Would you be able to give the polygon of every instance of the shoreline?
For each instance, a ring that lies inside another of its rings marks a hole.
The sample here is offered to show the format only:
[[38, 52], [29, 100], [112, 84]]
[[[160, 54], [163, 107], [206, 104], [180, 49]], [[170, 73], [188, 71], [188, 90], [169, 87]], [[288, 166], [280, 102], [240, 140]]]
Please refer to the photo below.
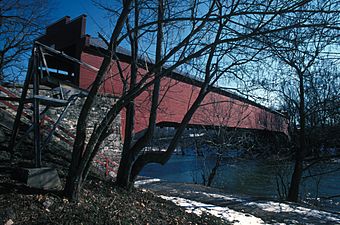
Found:
[[340, 224], [340, 213], [323, 210], [303, 204], [280, 201], [273, 199], [260, 197], [242, 196], [231, 195], [220, 189], [207, 187], [201, 185], [185, 183], [177, 183], [169, 182], [155, 178], [140, 177], [136, 182], [136, 187], [147, 191], [151, 191], [158, 195], [162, 198], [173, 202], [177, 205], [184, 207], [187, 212], [194, 213], [198, 215], [204, 212], [221, 218], [233, 224], [309, 224]]

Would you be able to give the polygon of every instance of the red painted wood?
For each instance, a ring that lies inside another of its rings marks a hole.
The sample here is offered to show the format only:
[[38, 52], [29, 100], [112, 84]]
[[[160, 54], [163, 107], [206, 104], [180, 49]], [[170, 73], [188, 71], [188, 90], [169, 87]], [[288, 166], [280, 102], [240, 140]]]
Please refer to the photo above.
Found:
[[[207, 95], [201, 106], [194, 115], [189, 124], [211, 125], [263, 130], [278, 131], [287, 133], [287, 122], [285, 118], [279, 115], [253, 105], [213, 92]], [[188, 109], [196, 98], [199, 91], [199, 87], [175, 80], [168, 77], [164, 77], [161, 82], [162, 91], [161, 92], [161, 102], [158, 111], [157, 123], [165, 122], [180, 123]], [[150, 98], [151, 93], [149, 89], [136, 98], [136, 119], [135, 132], [139, 132], [147, 128], [150, 108]], [[120, 96], [122, 89], [122, 83], [120, 80], [116, 64], [114, 63], [107, 77], [100, 90], [102, 93], [108, 93]], [[94, 80], [96, 73], [82, 68], [80, 70], [80, 88], [88, 88]], [[81, 56], [81, 60], [94, 66], [99, 68], [102, 61], [100, 57], [83, 52]], [[125, 71], [124, 77], [129, 77], [129, 66], [126, 62], [121, 62], [121, 66]], [[138, 69], [141, 76], [147, 72], [143, 69]], [[124, 111], [122, 117], [122, 129], [125, 124]]]
[[[211, 93], [206, 96], [201, 106], [194, 115], [189, 124], [224, 126], [253, 129], [276, 131], [287, 133], [287, 119], [280, 115], [269, 111], [260, 107], [216, 93]], [[94, 66], [100, 68], [102, 58], [96, 55], [96, 47], [91, 46], [90, 42], [91, 38], [85, 34], [85, 26], [86, 20], [84, 16], [73, 20], [66, 18], [48, 27], [46, 34], [39, 40], [50, 45], [54, 43], [57, 49], [71, 53], [73, 49], [77, 49], [73, 55], [81, 60]], [[164, 77], [161, 82], [162, 87], [161, 102], [158, 112], [157, 123], [167, 122], [176, 123], [180, 123], [187, 110], [191, 106], [199, 91], [199, 87], [191, 85], [187, 83], [177, 81], [168, 77]], [[135, 132], [142, 131], [147, 127], [150, 107], [150, 89], [137, 97], [136, 102], [137, 106]], [[122, 93], [122, 83], [119, 76], [117, 66], [114, 62], [99, 92], [111, 94], [118, 96]], [[82, 88], [88, 89], [94, 80], [96, 73], [83, 67], [77, 68], [74, 70], [77, 78], [75, 82]], [[121, 66], [124, 71], [124, 77], [129, 77], [129, 66], [128, 61], [129, 57], [125, 56], [125, 62], [120, 62]], [[143, 69], [139, 69], [140, 78], [147, 72]], [[122, 130], [124, 127], [124, 111], [122, 114]]]

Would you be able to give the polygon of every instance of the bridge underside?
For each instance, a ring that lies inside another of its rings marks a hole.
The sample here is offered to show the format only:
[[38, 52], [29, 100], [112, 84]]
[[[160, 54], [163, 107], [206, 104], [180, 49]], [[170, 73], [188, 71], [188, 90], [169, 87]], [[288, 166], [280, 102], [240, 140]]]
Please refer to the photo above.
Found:
[[[281, 132], [265, 130], [240, 128], [221, 126], [194, 124], [190, 124], [184, 132], [176, 150], [177, 154], [191, 154], [204, 155], [218, 152], [225, 155], [231, 152], [239, 151], [240, 152], [239, 156], [251, 158], [264, 158], [280, 156], [289, 154], [288, 146], [289, 144], [289, 140], [288, 136]], [[165, 150], [169, 144], [176, 131], [176, 127], [180, 124], [169, 122], [163, 122], [157, 124], [154, 138], [148, 147], [156, 150]], [[143, 131], [136, 134], [136, 139], [145, 132]]]
[[[285, 133], [279, 131], [255, 129], [251, 128], [234, 127], [224, 126], [213, 125], [199, 124], [189, 124], [185, 127], [188, 129], [197, 129], [216, 130], [218, 129], [223, 130], [232, 131], [236, 130], [241, 131], [255, 132], [266, 133], [273, 133], [287, 136], [286, 135]], [[158, 128], [176, 128], [181, 124], [174, 122], [160, 122], [156, 124]]]

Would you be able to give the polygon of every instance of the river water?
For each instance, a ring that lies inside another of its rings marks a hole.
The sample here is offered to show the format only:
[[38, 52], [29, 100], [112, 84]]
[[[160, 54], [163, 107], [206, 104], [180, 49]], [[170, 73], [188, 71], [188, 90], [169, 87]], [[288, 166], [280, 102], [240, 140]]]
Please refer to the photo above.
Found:
[[[224, 160], [220, 166], [211, 186], [222, 189], [228, 193], [238, 195], [244, 195], [256, 197], [275, 198], [279, 198], [278, 183], [279, 183], [281, 196], [286, 191], [286, 187], [291, 175], [292, 167], [292, 163], [285, 163], [274, 161], [248, 160]], [[340, 213], [340, 197], [328, 199], [326, 198], [331, 196], [340, 195], [340, 162], [335, 162], [316, 166], [310, 171], [305, 172], [303, 181], [301, 187], [301, 195], [305, 201], [316, 205], [324, 209], [335, 211]], [[185, 182], [202, 184], [208, 173], [207, 171], [212, 168], [215, 162], [215, 157], [210, 157], [206, 158], [202, 157], [183, 155], [173, 155], [169, 161], [163, 166], [156, 164], [149, 164], [142, 171], [141, 175], [166, 180], [172, 182]], [[309, 176], [312, 174], [324, 174], [322, 176]], [[335, 170], [335, 172], [327, 174], [322, 173]]]

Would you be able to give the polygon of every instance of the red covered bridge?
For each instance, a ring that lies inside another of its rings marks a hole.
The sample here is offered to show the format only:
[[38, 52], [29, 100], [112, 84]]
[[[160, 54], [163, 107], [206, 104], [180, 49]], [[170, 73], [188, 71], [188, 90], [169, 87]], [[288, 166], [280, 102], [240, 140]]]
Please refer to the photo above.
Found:
[[[264, 130], [287, 133], [287, 119], [281, 114], [254, 102], [219, 88], [213, 88], [211, 93], [206, 96], [201, 106], [194, 115], [190, 122], [192, 126], [196, 125], [221, 126], [236, 128]], [[86, 22], [86, 16], [84, 15], [72, 20], [67, 16], [46, 28], [46, 34], [38, 39], [38, 41], [62, 51], [97, 68], [101, 66], [102, 58], [99, 52], [104, 50], [101, 42], [85, 34]], [[180, 73], [173, 72], [171, 76], [165, 77], [161, 80], [162, 92], [161, 96], [162, 101], [158, 111], [157, 125], [162, 126], [176, 126], [182, 119], [184, 115], [198, 94], [201, 82]], [[77, 64], [65, 63], [51, 59], [49, 62], [49, 67], [55, 70], [55, 74], [58, 78], [68, 80], [74, 84], [81, 88], [88, 89], [96, 76], [96, 72], [82, 67]], [[137, 107], [135, 133], [144, 130], [147, 126], [150, 107], [150, 93], [146, 91], [136, 98]], [[122, 91], [122, 83], [119, 78], [117, 66], [114, 64], [111, 70], [101, 88], [102, 93], [112, 94], [118, 97]], [[120, 49], [118, 54], [123, 70], [129, 67], [130, 55], [126, 50]], [[146, 69], [139, 68], [140, 74], [146, 74]], [[122, 116], [122, 127], [124, 127], [124, 116]]]

